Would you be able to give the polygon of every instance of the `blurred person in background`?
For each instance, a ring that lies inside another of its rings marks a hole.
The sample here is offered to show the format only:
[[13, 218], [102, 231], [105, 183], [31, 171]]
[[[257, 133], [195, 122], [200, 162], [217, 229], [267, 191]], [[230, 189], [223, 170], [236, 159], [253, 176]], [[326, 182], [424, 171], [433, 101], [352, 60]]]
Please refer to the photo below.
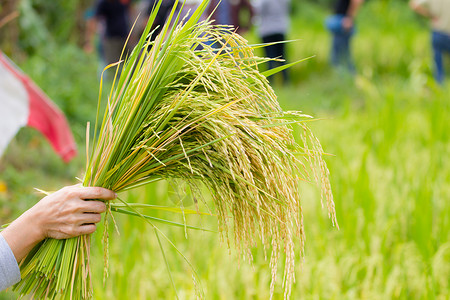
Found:
[[326, 19], [326, 26], [333, 36], [330, 56], [331, 64], [336, 67], [343, 67], [353, 73], [355, 72], [354, 64], [351, 55], [351, 39], [355, 32], [355, 18], [361, 5], [365, 0], [338, 0], [335, 5], [334, 14]]
[[[203, 0], [178, 0], [182, 5], [184, 1], [184, 4], [181, 10], [180, 19], [180, 23], [182, 20], [184, 24], [193, 14], [197, 8], [201, 5]], [[198, 21], [199, 23], [208, 19], [211, 3], [210, 4], [209, 2], [207, 7], [203, 12]], [[209, 39], [203, 41], [203, 43], [207, 44], [213, 47], [215, 46], [213, 41]], [[203, 46], [202, 45], [198, 45], [195, 50], [202, 50]], [[206, 35], [202, 33], [201, 38], [206, 37]]]
[[[178, 0], [182, 5], [184, 1], [184, 6], [182, 7], [181, 12], [180, 19], [183, 20], [186, 16], [185, 20], [189, 19], [196, 9], [201, 5], [202, 1], [203, 0]], [[201, 16], [199, 20], [199, 22], [206, 20], [208, 16], [207, 11], [209, 10], [205, 10]]]
[[[230, 7], [230, 11], [231, 23], [236, 29], [238, 34], [242, 34], [246, 32], [251, 28], [253, 16], [254, 16], [253, 7], [249, 0], [229, 0]], [[278, 0], [274, 0], [275, 3]]]
[[411, 8], [418, 13], [430, 19], [431, 20], [432, 34], [431, 42], [433, 51], [433, 56], [435, 69], [434, 74], [435, 80], [439, 83], [443, 84], [445, 77], [443, 58], [444, 54], [450, 54], [450, 0], [412, 0], [410, 3]]
[[[213, 25], [218, 26], [226, 25], [230, 26], [232, 25], [231, 14], [231, 8], [229, 0], [211, 0], [208, 7], [207, 14], [211, 16], [211, 20]], [[220, 42], [212, 41], [208, 43], [214, 48], [219, 49], [223, 47], [223, 44], [227, 42], [224, 39]]]
[[88, 20], [86, 36], [86, 41], [84, 49], [87, 53], [92, 53], [94, 49], [93, 42], [96, 33], [101, 21], [104, 29], [101, 33], [101, 49], [104, 53], [100, 56], [104, 58], [104, 63], [107, 65], [119, 61], [130, 30], [130, 18], [132, 14], [131, 0], [99, 0], [95, 6], [93, 17]]
[[[290, 0], [279, 0], [275, 1], [271, 0], [258, 0], [254, 2], [257, 28], [258, 33], [264, 44], [269, 44], [264, 47], [266, 57], [273, 59], [279, 59], [286, 60], [285, 42], [286, 36], [289, 26], [289, 12]], [[274, 60], [268, 62], [269, 69], [271, 69], [279, 66], [285, 64], [285, 61], [272, 61]], [[289, 82], [288, 73], [287, 69], [282, 71], [283, 83], [285, 84]], [[273, 82], [273, 76], [268, 78]]]
[[208, 9], [208, 14], [212, 14], [213, 24], [216, 25], [232, 25], [231, 12], [230, 0], [211, 0]]
[[[161, 4], [161, 5], [153, 23], [151, 30], [152, 32], [154, 29], [154, 32], [150, 38], [152, 42], [161, 31], [165, 24], [167, 19], [169, 16], [174, 4], [176, 0], [164, 0]], [[160, 0], [149, 0], [148, 3], [147, 15], [150, 16], [153, 9], [158, 2]], [[143, 27], [145, 27], [145, 23]]]
[[104, 202], [100, 201], [94, 201], [89, 199], [110, 200], [116, 198], [115, 192], [99, 187], [83, 187], [79, 185], [65, 187], [45, 197], [35, 205], [6, 227], [0, 234], [0, 291], [5, 289], [21, 280], [20, 270], [18, 264], [40, 242], [47, 238], [60, 239], [66, 239], [74, 237], [93, 233], [96, 229], [96, 223], [101, 222], [101, 213], [105, 212], [106, 206]]

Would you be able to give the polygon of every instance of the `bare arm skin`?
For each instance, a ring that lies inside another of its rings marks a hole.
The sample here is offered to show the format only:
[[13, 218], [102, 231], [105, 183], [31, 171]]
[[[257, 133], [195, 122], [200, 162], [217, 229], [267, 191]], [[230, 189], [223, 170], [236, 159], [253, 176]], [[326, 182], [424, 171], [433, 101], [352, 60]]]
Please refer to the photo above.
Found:
[[91, 17], [93, 18], [88, 19], [86, 25], [86, 32], [84, 50], [87, 53], [93, 53], [94, 51], [94, 47], [93, 42], [97, 29], [97, 25], [98, 21], [97, 21], [96, 17]]
[[427, 18], [433, 18], [432, 14], [423, 6], [420, 5], [415, 2], [417, 1], [411, 0], [409, 3], [410, 6], [412, 10], [421, 15]]
[[86, 234], [92, 234], [96, 229], [96, 223], [101, 222], [101, 213], [106, 210], [106, 204], [101, 201], [85, 201], [89, 199], [95, 199], [108, 200], [116, 198], [116, 194], [109, 190], [102, 188], [94, 187], [68, 186], [42, 199], [34, 206], [9, 225], [1, 234], [9, 245], [18, 263], [41, 241], [46, 238], [64, 239]]
[[342, 24], [344, 28], [344, 29], [348, 30], [353, 27], [354, 22], [354, 18], [355, 18], [358, 11], [361, 5], [363, 4], [364, 0], [351, 0], [350, 4], [346, 17], [343, 19]]
[[425, 6], [421, 5], [419, 5], [416, 1], [412, 0], [409, 3], [411, 9], [420, 15], [429, 19], [430, 19], [432, 24], [439, 22], [439, 18], [431, 13]]

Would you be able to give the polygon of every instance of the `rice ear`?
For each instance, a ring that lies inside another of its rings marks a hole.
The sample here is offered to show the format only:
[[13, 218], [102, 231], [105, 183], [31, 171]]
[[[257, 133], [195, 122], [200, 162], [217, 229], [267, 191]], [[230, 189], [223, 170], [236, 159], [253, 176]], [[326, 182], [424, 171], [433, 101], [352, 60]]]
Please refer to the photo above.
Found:
[[[254, 48], [228, 26], [213, 27], [208, 20], [197, 23], [208, 2], [204, 0], [191, 18], [176, 26], [166, 25], [153, 43], [147, 40], [152, 24], [148, 24], [138, 44], [129, 57], [124, 58], [122, 72], [113, 85], [101, 123], [98, 136], [94, 136], [83, 182], [84, 186], [101, 186], [117, 192], [128, 190], [149, 182], [170, 178], [178, 178], [194, 184], [200, 182], [210, 189], [219, 223], [220, 234], [229, 245], [233, 243], [246, 260], [253, 261], [251, 249], [261, 243], [270, 253], [270, 264], [272, 279], [270, 290], [272, 296], [282, 253], [284, 256], [284, 269], [283, 282], [285, 298], [289, 298], [294, 277], [295, 261], [303, 252], [305, 238], [298, 182], [304, 180], [318, 183], [331, 218], [336, 223], [332, 195], [322, 148], [305, 121], [310, 118], [298, 112], [283, 112], [265, 76], [258, 69], [258, 65], [268, 60], [254, 56]], [[69, 242], [48, 240], [27, 259], [23, 267], [30, 276], [46, 277], [34, 289], [39, 295], [69, 293], [76, 299], [90, 298], [89, 239], [79, 238]], [[61, 253], [61, 259], [51, 263], [60, 271], [53, 275], [50, 267], [42, 267], [42, 256]], [[117, 208], [111, 210], [141, 217], [153, 226], [158, 237], [161, 233], [148, 218], [129, 206], [129, 211]], [[25, 283], [18, 287], [23, 294], [32, 291], [36, 279], [28, 277]], [[173, 8], [168, 21], [183, 19]], [[293, 136], [293, 126], [299, 126], [301, 134], [297, 142]], [[66, 275], [67, 270], [74, 274], [70, 281]], [[295, 239], [300, 240], [300, 248], [296, 249]], [[78, 278], [88, 278], [80, 283]], [[37, 265], [43, 270], [34, 270]]]

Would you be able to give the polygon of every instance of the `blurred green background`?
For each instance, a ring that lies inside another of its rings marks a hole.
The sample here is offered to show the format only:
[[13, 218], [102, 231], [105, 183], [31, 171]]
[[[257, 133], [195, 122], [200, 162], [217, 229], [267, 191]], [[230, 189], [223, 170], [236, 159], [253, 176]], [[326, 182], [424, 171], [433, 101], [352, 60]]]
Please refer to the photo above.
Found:
[[[336, 208], [339, 230], [334, 227], [321, 207], [317, 188], [308, 184], [302, 185], [304, 221], [307, 239], [304, 258], [299, 257], [291, 299], [450, 299], [450, 80], [441, 87], [433, 81], [428, 27], [426, 22], [410, 11], [406, 1], [366, 1], [358, 17], [358, 31], [353, 41], [353, 51], [357, 72], [353, 77], [331, 69], [328, 62], [330, 37], [323, 25], [325, 17], [330, 14], [330, 1], [293, 1], [291, 28], [287, 38], [299, 40], [288, 44], [289, 61], [315, 56], [291, 69], [292, 84], [274, 86], [284, 110], [300, 110], [321, 119], [310, 124], [326, 150]], [[94, 120], [98, 94], [98, 58], [82, 52], [83, 13], [92, 1], [62, 1], [22, 0], [15, 3], [20, 16], [0, 30], [0, 46], [64, 111], [70, 123], [79, 147], [79, 156], [68, 165], [60, 161], [40, 134], [28, 128], [22, 129], [0, 160], [0, 224], [10, 222], [42, 197], [32, 188], [50, 191], [76, 182], [75, 176], [81, 177], [85, 158], [84, 151], [86, 122]], [[185, 231], [181, 228], [159, 225], [160, 229], [171, 239], [194, 266], [201, 280], [194, 284], [191, 269], [168, 243], [163, 243], [179, 299], [195, 299], [195, 289], [202, 287], [206, 299], [269, 299], [270, 270], [262, 249], [254, 248], [255, 262], [239, 261], [239, 254], [229, 250], [217, 233]], [[93, 237], [92, 260], [95, 299], [176, 299], [153, 229], [142, 220], [130, 217], [116, 216], [119, 236], [110, 225], [109, 277], [103, 282], [103, 254], [101, 230]], [[131, 202], [145, 202], [175, 206], [179, 200], [171, 182], [161, 182], [121, 196]], [[209, 216], [190, 216], [186, 222], [212, 229], [217, 229], [217, 219]], [[182, 222], [184, 217], [169, 212], [149, 211], [153, 216]], [[273, 299], [283, 299], [281, 267]], [[1, 292], [0, 299], [16, 299], [13, 292]], [[254, 31], [245, 35], [251, 43], [259, 42]], [[5, 9], [9, 1], [5, 0], [0, 8]], [[185, 207], [192, 208], [193, 204], [184, 202]], [[204, 202], [211, 204], [206, 193]]]

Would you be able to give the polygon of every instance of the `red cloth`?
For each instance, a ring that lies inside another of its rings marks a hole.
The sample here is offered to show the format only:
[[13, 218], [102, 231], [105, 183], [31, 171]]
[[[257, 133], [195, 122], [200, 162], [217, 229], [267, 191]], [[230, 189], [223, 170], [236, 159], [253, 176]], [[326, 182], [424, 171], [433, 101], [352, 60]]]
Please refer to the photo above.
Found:
[[[4, 64], [9, 71], [22, 83], [28, 97], [29, 112], [28, 117], [27, 126], [35, 128], [45, 136], [59, 156], [66, 162], [70, 161], [77, 153], [76, 144], [66, 119], [64, 115], [52, 101], [44, 94], [40, 88], [36, 85], [11, 62], [4, 54], [0, 52], [0, 63]], [[2, 101], [0, 97], [0, 106]]]

